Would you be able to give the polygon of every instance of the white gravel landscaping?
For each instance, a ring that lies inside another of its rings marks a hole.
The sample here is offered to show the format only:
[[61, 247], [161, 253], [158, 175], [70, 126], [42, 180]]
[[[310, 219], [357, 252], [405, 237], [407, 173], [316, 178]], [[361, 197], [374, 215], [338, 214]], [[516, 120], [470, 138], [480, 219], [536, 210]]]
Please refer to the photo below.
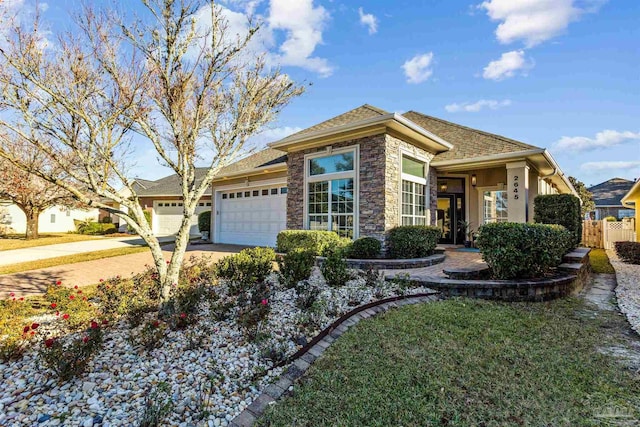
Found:
[[[258, 344], [247, 341], [233, 319], [217, 322], [208, 313], [208, 303], [202, 303], [200, 321], [185, 330], [168, 331], [162, 346], [148, 352], [129, 343], [129, 326], [123, 321], [105, 330], [103, 347], [90, 363], [86, 374], [61, 384], [40, 364], [36, 350], [28, 350], [21, 360], [0, 365], [2, 381], [0, 392], [0, 426], [54, 426], [58, 425], [81, 426], [137, 426], [144, 411], [146, 397], [152, 388], [163, 382], [168, 383], [173, 409], [164, 421], [168, 425], [191, 426], [225, 426], [258, 396], [262, 390], [282, 373], [284, 368], [271, 369], [276, 363], [264, 356], [280, 352], [280, 358], [291, 355], [320, 331], [340, 316], [360, 305], [393, 295], [431, 292], [425, 288], [403, 289], [400, 285], [378, 281], [375, 286], [367, 285], [363, 278], [353, 279], [340, 289], [329, 288], [316, 267], [308, 283], [317, 289], [320, 310], [301, 310], [296, 306], [297, 290], [281, 288], [275, 273], [267, 278], [273, 292], [268, 302], [271, 311], [259, 330], [266, 338]], [[209, 375], [217, 372], [220, 378], [211, 393], [202, 391]], [[38, 318], [43, 330], [55, 322], [54, 318]], [[206, 409], [208, 416], [199, 417]], [[194, 345], [194, 337], [202, 340]]]
[[608, 250], [606, 251], [610, 261], [616, 272], [617, 286], [615, 290], [620, 309], [626, 316], [633, 329], [640, 334], [640, 265], [636, 265], [623, 262], [617, 255], [614, 250]]

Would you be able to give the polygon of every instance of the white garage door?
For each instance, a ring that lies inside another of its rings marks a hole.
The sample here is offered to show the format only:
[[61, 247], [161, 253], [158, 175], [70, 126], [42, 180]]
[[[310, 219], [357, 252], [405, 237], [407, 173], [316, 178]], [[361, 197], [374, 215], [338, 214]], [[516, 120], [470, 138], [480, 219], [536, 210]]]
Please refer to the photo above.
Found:
[[[154, 201], [154, 233], [157, 235], [172, 235], [176, 234], [181, 224], [183, 213], [183, 204], [181, 200], [171, 200], [161, 201]], [[200, 234], [198, 227], [198, 214], [202, 212], [211, 210], [211, 201], [199, 202], [194, 214], [191, 219], [191, 224], [190, 235], [196, 235]]]
[[263, 246], [275, 246], [277, 234], [286, 228], [286, 201], [287, 187], [281, 186], [273, 186], [256, 189], [246, 189], [220, 192], [220, 202], [217, 241], [221, 243]]

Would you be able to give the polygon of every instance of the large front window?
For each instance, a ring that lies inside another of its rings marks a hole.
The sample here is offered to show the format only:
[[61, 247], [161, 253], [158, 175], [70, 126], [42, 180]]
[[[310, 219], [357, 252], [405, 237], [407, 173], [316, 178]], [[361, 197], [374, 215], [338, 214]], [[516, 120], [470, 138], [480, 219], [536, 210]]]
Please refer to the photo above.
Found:
[[402, 225], [424, 225], [427, 223], [426, 214], [426, 205], [427, 201], [426, 194], [426, 176], [425, 163], [406, 156], [402, 156], [402, 192], [401, 196], [402, 204], [401, 221]]
[[508, 222], [508, 208], [507, 191], [483, 191], [483, 223], [502, 222]]
[[355, 169], [354, 165], [355, 149], [351, 150], [325, 156], [315, 156], [307, 160], [307, 228], [313, 230], [328, 230], [335, 231], [342, 237], [354, 238], [355, 222]]

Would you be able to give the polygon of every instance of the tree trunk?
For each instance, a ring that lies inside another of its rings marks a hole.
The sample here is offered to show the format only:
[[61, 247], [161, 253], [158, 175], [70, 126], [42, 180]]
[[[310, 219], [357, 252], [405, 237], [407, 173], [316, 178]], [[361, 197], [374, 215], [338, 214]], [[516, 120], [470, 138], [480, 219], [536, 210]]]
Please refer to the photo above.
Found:
[[190, 216], [188, 211], [183, 218], [181, 225], [176, 237], [174, 250], [170, 261], [168, 265], [166, 276], [162, 282], [162, 289], [161, 294], [163, 302], [169, 301], [172, 286], [177, 285], [178, 283], [180, 271], [183, 263], [185, 254], [188, 244], [190, 235], [189, 234], [191, 226], [191, 219], [193, 212]]
[[38, 239], [39, 235], [38, 230], [38, 226], [40, 211], [36, 209], [30, 209], [25, 211], [26, 219], [26, 234], [25, 236], [26, 240]]

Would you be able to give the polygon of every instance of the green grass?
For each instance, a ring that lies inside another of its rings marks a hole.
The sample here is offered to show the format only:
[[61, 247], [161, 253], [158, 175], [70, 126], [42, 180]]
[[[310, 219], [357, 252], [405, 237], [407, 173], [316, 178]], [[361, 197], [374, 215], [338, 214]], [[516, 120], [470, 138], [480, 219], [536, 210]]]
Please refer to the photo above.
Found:
[[70, 255], [27, 262], [13, 264], [0, 267], [0, 275], [4, 275], [56, 266], [63, 265], [112, 257], [133, 254], [148, 251], [148, 246], [135, 246], [133, 247], [116, 248], [105, 250]]
[[0, 251], [19, 249], [56, 244], [98, 239], [103, 237], [77, 234], [40, 234], [38, 239], [30, 240], [25, 239], [24, 235], [11, 235], [7, 237], [0, 238]]
[[589, 254], [591, 264], [592, 268], [595, 273], [615, 273], [614, 269], [610, 263], [607, 255], [605, 249], [592, 249]]
[[507, 304], [468, 300], [452, 300], [398, 309], [358, 324], [339, 339], [312, 365], [302, 383], [296, 386], [293, 394], [269, 409], [259, 424], [263, 426], [517, 426], [579, 426], [602, 425], [596, 415], [610, 407], [624, 408], [640, 419], [640, 384], [638, 376], [601, 353], [596, 349], [613, 341], [612, 329], [622, 321], [604, 312], [593, 318], [581, 300], [569, 299], [548, 303], [524, 304]]

